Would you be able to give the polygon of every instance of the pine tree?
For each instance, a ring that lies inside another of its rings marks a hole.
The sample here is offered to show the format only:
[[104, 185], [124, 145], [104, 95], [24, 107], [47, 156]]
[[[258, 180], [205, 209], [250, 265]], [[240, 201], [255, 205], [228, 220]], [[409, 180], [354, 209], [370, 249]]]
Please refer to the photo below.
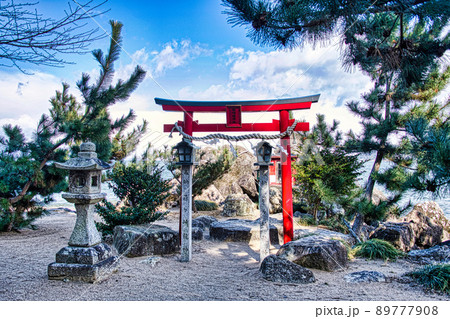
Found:
[[[83, 99], [82, 103], [78, 102], [74, 96], [69, 93], [69, 86], [64, 83], [62, 92], [57, 92], [55, 97], [51, 99], [51, 107], [49, 115], [43, 113], [33, 138], [30, 142], [26, 142], [24, 135], [18, 126], [13, 127], [9, 125], [3, 127], [6, 136], [0, 139], [0, 214], [0, 230], [10, 230], [25, 226], [42, 213], [42, 208], [35, 205], [35, 194], [43, 195], [47, 201], [53, 192], [61, 191], [65, 186], [64, 181], [65, 173], [55, 168], [50, 162], [54, 161], [63, 162], [67, 157], [67, 150], [64, 146], [71, 146], [73, 156], [78, 152], [78, 145], [83, 141], [89, 140], [95, 143], [97, 147], [99, 158], [107, 161], [114, 157], [118, 159], [124, 156], [124, 152], [113, 154], [113, 143], [124, 145], [123, 149], [128, 151], [134, 148], [139, 141], [139, 137], [145, 132], [146, 123], [138, 127], [127, 136], [123, 135], [123, 130], [131, 124], [136, 117], [132, 109], [127, 115], [115, 120], [111, 120], [108, 109], [117, 102], [127, 100], [131, 93], [135, 90], [145, 77], [145, 72], [140, 66], [136, 67], [129, 79], [125, 81], [120, 80], [113, 86], [114, 63], [119, 57], [120, 52], [122, 23], [111, 21], [112, 34], [110, 47], [106, 56], [99, 50], [94, 51], [93, 55], [99, 63], [101, 68], [99, 77], [94, 84], [90, 84], [90, 75], [83, 73], [82, 78], [77, 84], [82, 94]], [[117, 133], [122, 134], [118, 137], [112, 134]]]
[[[241, 0], [223, 0], [223, 4], [227, 7], [228, 21], [234, 25], [248, 25], [248, 37], [258, 44], [284, 48], [293, 48], [309, 43], [315, 44], [323, 42], [329, 43], [334, 36], [341, 40], [341, 57], [344, 68], [351, 69], [357, 66], [374, 80], [374, 89], [363, 97], [365, 106], [358, 102], [348, 103], [349, 108], [363, 119], [364, 131], [360, 136], [352, 135], [353, 141], [350, 145], [352, 149], [367, 152], [376, 151], [376, 156], [373, 167], [366, 186], [365, 195], [369, 202], [383, 158], [395, 156], [401, 148], [391, 142], [390, 138], [399, 131], [401, 116], [412, 104], [411, 103], [426, 87], [438, 69], [440, 60], [450, 46], [447, 26], [450, 15], [450, 2], [435, 0], [383, 1], [334, 1], [320, 0], [309, 1], [289, 0], [267, 1]], [[355, 231], [359, 234], [362, 226], [363, 216], [358, 214], [354, 224]]]
[[311, 132], [303, 132], [299, 134], [301, 142], [298, 146], [296, 153], [298, 153], [298, 159], [293, 165], [295, 172], [294, 177], [297, 188], [298, 195], [308, 203], [308, 210], [313, 216], [316, 223], [319, 221], [318, 215], [319, 209], [324, 209], [334, 204], [345, 206], [351, 196], [352, 198], [358, 191], [358, 187], [356, 182], [362, 165], [362, 161], [358, 160], [358, 153], [350, 154], [344, 151], [343, 144], [342, 135], [338, 128], [338, 122], [334, 121], [330, 127], [326, 124], [324, 115], [317, 114], [318, 123], [312, 128]]

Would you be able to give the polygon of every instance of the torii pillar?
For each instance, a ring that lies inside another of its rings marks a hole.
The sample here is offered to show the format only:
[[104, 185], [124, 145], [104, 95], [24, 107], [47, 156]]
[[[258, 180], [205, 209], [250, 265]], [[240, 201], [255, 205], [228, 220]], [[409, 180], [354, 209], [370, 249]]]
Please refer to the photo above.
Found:
[[[285, 99], [250, 101], [189, 101], [171, 100], [155, 98], [156, 104], [162, 105], [163, 111], [175, 111], [184, 113], [184, 121], [179, 121], [177, 124], [182, 127], [184, 132], [192, 136], [194, 132], [257, 132], [270, 131], [285, 132], [287, 128], [293, 124], [294, 120], [289, 118], [289, 110], [310, 109], [312, 103], [318, 102], [320, 94], [304, 97]], [[281, 138], [281, 143], [283, 150], [281, 155], [282, 175], [282, 196], [283, 218], [284, 243], [293, 240], [293, 215], [292, 182], [291, 153], [290, 140], [289, 135]], [[272, 120], [272, 123], [242, 123], [242, 112], [274, 112], [279, 111], [279, 120]], [[226, 112], [227, 124], [199, 124], [198, 121], [193, 121], [193, 116], [194, 112], [206, 112], [211, 113]], [[309, 131], [309, 123], [298, 123], [294, 129], [296, 131]], [[164, 125], [164, 132], [171, 132], [174, 127], [172, 123]]]

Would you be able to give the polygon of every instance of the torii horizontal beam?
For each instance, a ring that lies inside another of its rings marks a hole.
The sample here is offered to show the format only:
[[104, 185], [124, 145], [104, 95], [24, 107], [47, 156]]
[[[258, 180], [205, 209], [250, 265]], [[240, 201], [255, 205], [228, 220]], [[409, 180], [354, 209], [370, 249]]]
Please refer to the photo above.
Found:
[[287, 110], [306, 109], [310, 108], [312, 103], [318, 102], [320, 94], [296, 98], [269, 100], [239, 101], [192, 101], [172, 100], [156, 98], [155, 99], [156, 104], [162, 105], [163, 111], [194, 112], [226, 112], [227, 106], [241, 106], [241, 112], [263, 112]]
[[[249, 132], [276, 131], [281, 132], [280, 124], [280, 120], [272, 120], [272, 123], [243, 123], [241, 127], [229, 127], [225, 124], [199, 124], [198, 121], [193, 121], [192, 126], [192, 132]], [[294, 131], [309, 131], [309, 122], [301, 122], [296, 125]], [[164, 124], [164, 132], [171, 132], [174, 127], [174, 124]], [[178, 121], [178, 126], [184, 127], [184, 121]], [[289, 122], [289, 127], [293, 124], [295, 120], [292, 118]]]

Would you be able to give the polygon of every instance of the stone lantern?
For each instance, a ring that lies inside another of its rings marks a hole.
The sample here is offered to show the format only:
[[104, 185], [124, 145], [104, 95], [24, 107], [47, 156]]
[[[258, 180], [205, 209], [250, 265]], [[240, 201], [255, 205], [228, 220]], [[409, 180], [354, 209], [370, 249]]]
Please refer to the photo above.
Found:
[[69, 192], [62, 195], [64, 199], [75, 205], [77, 216], [76, 223], [67, 247], [62, 248], [56, 255], [56, 262], [48, 265], [48, 275], [49, 279], [95, 282], [105, 279], [113, 272], [117, 270], [118, 264], [118, 258], [112, 254], [111, 248], [102, 242], [101, 236], [95, 225], [94, 216], [95, 204], [105, 198], [106, 194], [101, 192], [101, 171], [113, 167], [97, 158], [94, 144], [90, 142], [81, 143], [78, 157], [70, 159], [64, 163], [54, 163], [59, 168], [69, 170]]
[[257, 160], [256, 166], [259, 166], [259, 199], [260, 221], [260, 262], [262, 262], [270, 253], [269, 219], [269, 172], [268, 167], [274, 165], [271, 162], [272, 147], [267, 141], [262, 141], [255, 146], [255, 153]]

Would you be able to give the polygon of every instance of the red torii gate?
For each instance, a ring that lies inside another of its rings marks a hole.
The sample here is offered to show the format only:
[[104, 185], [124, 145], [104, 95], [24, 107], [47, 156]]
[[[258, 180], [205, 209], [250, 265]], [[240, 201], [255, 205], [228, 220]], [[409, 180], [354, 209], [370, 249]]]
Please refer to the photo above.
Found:
[[[184, 132], [192, 136], [194, 132], [253, 132], [272, 131], [285, 132], [287, 128], [293, 124], [295, 120], [289, 118], [289, 110], [309, 109], [312, 103], [318, 102], [320, 94], [310, 96], [295, 98], [271, 100], [247, 101], [184, 101], [155, 98], [155, 103], [161, 105], [164, 111], [184, 112], [184, 121], [178, 121], [178, 126], [182, 127]], [[292, 189], [291, 153], [290, 142], [290, 136], [281, 137], [281, 145], [285, 151], [281, 152], [282, 182], [283, 231], [284, 233], [284, 243], [293, 240], [293, 212]], [[274, 112], [279, 111], [279, 120], [272, 120], [272, 123], [242, 123], [242, 112]], [[211, 113], [226, 112], [226, 124], [199, 124], [198, 121], [193, 121], [193, 116], [194, 112], [207, 112]], [[296, 123], [295, 131], [309, 131], [309, 123]], [[164, 132], [171, 132], [175, 124], [164, 124]]]

